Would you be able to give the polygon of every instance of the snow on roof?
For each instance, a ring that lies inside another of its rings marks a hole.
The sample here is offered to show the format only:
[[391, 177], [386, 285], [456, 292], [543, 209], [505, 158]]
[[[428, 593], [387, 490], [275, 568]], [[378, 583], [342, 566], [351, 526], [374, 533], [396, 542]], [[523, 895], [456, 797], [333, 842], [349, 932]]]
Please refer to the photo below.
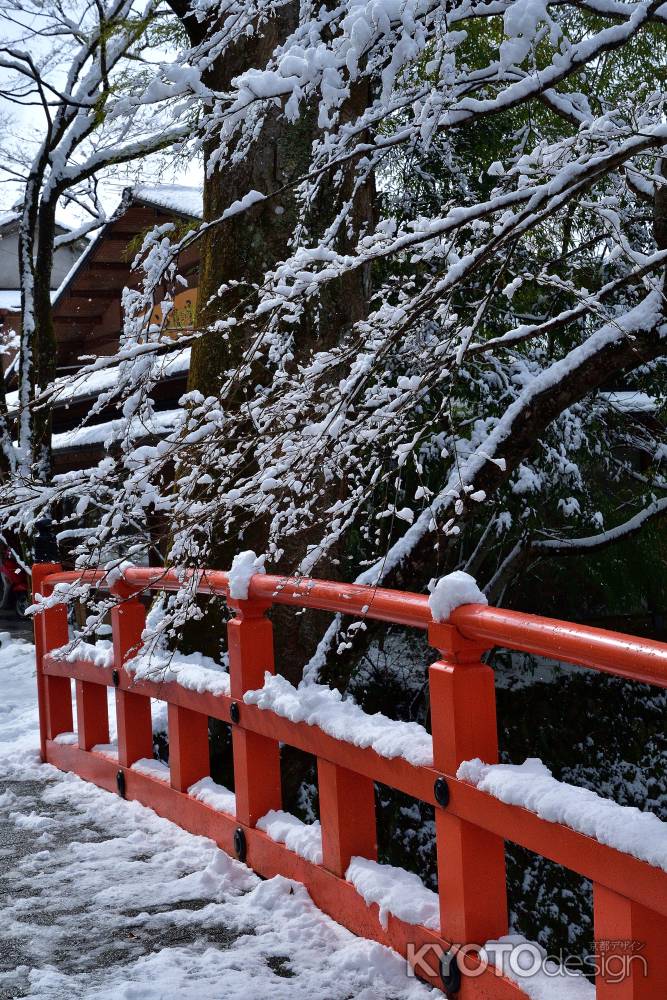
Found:
[[21, 305], [21, 298], [20, 289], [0, 289], [0, 310], [11, 312], [19, 312]]
[[6, 226], [16, 222], [20, 217], [20, 213], [13, 209], [0, 213], [0, 229]]
[[68, 286], [85, 261], [97, 247], [100, 237], [99, 231], [98, 234], [89, 240], [88, 244], [76, 259], [67, 273], [66, 273], [58, 287], [52, 295], [52, 302], [55, 304]]
[[658, 403], [657, 399], [643, 392], [634, 390], [619, 390], [615, 391], [600, 392], [600, 397], [618, 410], [624, 413], [654, 413], [658, 408]]
[[[18, 201], [18, 207], [15, 206], [8, 210], [0, 212], [0, 229], [18, 222], [21, 217], [21, 203]], [[73, 232], [78, 229], [80, 224], [74, 225], [69, 220], [65, 219], [61, 213], [58, 213], [56, 217], [56, 226], [61, 229], [67, 232]]]
[[156, 206], [196, 218], [203, 218], [203, 188], [174, 184], [138, 185], [130, 188], [131, 195], [134, 200], [144, 201]]
[[113, 443], [128, 434], [133, 441], [152, 435], [161, 436], [173, 430], [182, 414], [181, 409], [156, 412], [151, 421], [146, 424], [134, 418], [128, 426], [127, 420], [119, 419], [93, 425], [88, 425], [72, 430], [54, 434], [52, 440], [52, 447], [55, 452], [70, 450], [74, 448], [101, 445], [107, 448]]
[[[71, 401], [95, 397], [115, 385], [118, 377], [118, 365], [82, 374], [67, 375], [57, 379], [54, 385], [55, 391], [53, 398], [54, 405], [65, 404]], [[160, 374], [163, 379], [188, 371], [190, 362], [190, 348], [183, 348], [162, 356]], [[6, 395], [7, 408], [11, 412], [18, 404], [18, 392], [14, 391]]]
[[[14, 289], [0, 289], [0, 311], [4, 311], [12, 313], [19, 313], [21, 308], [21, 293], [19, 288]], [[54, 302], [57, 293], [51, 290], [51, 301]]]
[[123, 213], [127, 206], [128, 199], [145, 202], [151, 205], [195, 218], [203, 218], [203, 188], [173, 184], [163, 185], [138, 185], [126, 188], [119, 206], [105, 225], [90, 240], [88, 245], [77, 259], [70, 270], [65, 276], [56, 292], [55, 301], [60, 297], [79, 271], [88, 257], [92, 255], [103, 241], [108, 229]]

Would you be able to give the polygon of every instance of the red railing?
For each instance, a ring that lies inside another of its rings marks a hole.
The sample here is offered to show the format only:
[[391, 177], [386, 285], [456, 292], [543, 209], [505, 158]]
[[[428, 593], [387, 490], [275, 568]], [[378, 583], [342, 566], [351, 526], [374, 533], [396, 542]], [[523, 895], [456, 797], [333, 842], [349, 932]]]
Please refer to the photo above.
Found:
[[[667, 873], [567, 826], [545, 820], [521, 806], [509, 805], [456, 777], [460, 762], [477, 757], [490, 764], [498, 761], [494, 671], [479, 659], [493, 645], [537, 654], [667, 688], [667, 645], [530, 615], [476, 605], [460, 606], [447, 624], [433, 623], [425, 596], [317, 580], [298, 581], [258, 574], [251, 579], [247, 601], [228, 597], [228, 574], [216, 570], [196, 573], [197, 591], [224, 596], [235, 613], [228, 627], [230, 695], [199, 693], [172, 682], [137, 680], [123, 666], [138, 651], [146, 618], [141, 593], [178, 589], [183, 583], [171, 572], [131, 567], [109, 588], [118, 600], [111, 612], [114, 664], [103, 668], [83, 659], [71, 663], [50, 653], [68, 642], [67, 606], [49, 602], [35, 623], [42, 759], [142, 803], [196, 834], [207, 836], [267, 878], [279, 873], [303, 882], [317, 905], [355, 933], [387, 944], [409, 957], [429, 954], [418, 966], [419, 975], [436, 985], [460, 997], [502, 1000], [527, 996], [523, 989], [489, 967], [478, 976], [458, 976], [456, 955], [464, 944], [481, 944], [508, 933], [504, 840], [512, 841], [593, 881], [595, 937], [602, 949], [610, 942], [641, 942], [642, 962], [629, 962], [622, 978], [610, 963], [596, 981], [597, 1000], [667, 1000]], [[433, 766], [422, 766], [338, 739], [323, 729], [244, 702], [246, 692], [263, 687], [265, 671], [274, 672], [272, 625], [266, 614], [273, 603], [340, 613], [422, 628], [440, 657], [429, 669]], [[377, 903], [367, 904], [345, 875], [352, 857], [377, 858], [374, 782], [379, 782], [435, 806], [440, 931], [408, 923], [391, 914], [381, 922]], [[280, 741], [317, 757], [323, 863], [309, 862], [257, 828], [258, 819], [281, 806]], [[209, 772], [208, 716], [231, 724], [237, 814], [230, 817], [188, 794], [188, 789]], [[169, 783], [131, 766], [153, 754], [150, 698], [168, 702]], [[33, 567], [34, 592], [50, 598], [56, 585], [83, 579], [52, 563]], [[107, 687], [114, 686], [118, 742], [117, 760], [91, 748], [109, 742]], [[77, 745], [55, 739], [73, 728], [71, 679], [75, 679]], [[105, 589], [102, 573], [88, 573], [82, 578]], [[447, 956], [440, 969], [432, 957], [439, 953]]]

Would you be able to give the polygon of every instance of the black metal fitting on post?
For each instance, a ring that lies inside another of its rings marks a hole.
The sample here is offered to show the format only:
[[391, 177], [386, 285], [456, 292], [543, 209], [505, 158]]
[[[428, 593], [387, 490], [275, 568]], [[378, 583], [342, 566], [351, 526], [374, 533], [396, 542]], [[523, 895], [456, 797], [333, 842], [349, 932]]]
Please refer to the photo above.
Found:
[[126, 784], [125, 775], [124, 771], [119, 769], [116, 776], [116, 781], [118, 793], [120, 797], [124, 799], [126, 794]]
[[453, 997], [459, 992], [461, 985], [461, 974], [458, 964], [455, 950], [451, 950], [440, 957], [440, 975], [447, 998]]
[[120, 684], [120, 675], [118, 669], [112, 669], [112, 681], [114, 688], [118, 688]]
[[434, 794], [436, 801], [441, 807], [445, 808], [449, 805], [450, 795], [449, 788], [446, 779], [441, 776], [436, 779], [434, 786]]
[[240, 708], [238, 702], [232, 702], [230, 706], [230, 718], [232, 723], [238, 724], [240, 720]]
[[34, 561], [38, 563], [59, 563], [59, 554], [57, 542], [53, 528], [53, 523], [50, 517], [43, 517], [35, 522], [35, 535], [33, 543], [34, 557]]
[[247, 845], [246, 836], [244, 830], [240, 827], [235, 830], [233, 839], [234, 849], [237, 857], [240, 862], [245, 862], [247, 851]]

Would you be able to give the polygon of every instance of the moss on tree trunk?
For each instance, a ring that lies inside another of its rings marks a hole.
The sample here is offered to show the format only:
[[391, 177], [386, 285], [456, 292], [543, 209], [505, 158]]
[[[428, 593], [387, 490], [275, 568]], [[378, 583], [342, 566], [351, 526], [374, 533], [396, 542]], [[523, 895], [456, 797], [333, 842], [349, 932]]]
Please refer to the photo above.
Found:
[[[305, 232], [322, 233], [335, 216], [342, 202], [351, 196], [355, 163], [351, 163], [343, 181], [324, 178], [318, 200], [310, 206], [305, 220], [293, 184], [308, 171], [312, 142], [318, 132], [316, 109], [311, 108], [291, 124], [275, 108], [268, 112], [253, 146], [241, 162], [219, 168], [213, 164], [220, 139], [210, 139], [206, 151], [206, 176], [204, 188], [204, 222], [217, 220], [227, 208], [252, 190], [275, 196], [209, 229], [202, 240], [198, 303], [197, 326], [204, 329], [233, 314], [242, 302], [252, 303], [265, 273], [290, 253], [290, 239], [299, 222], [305, 222]], [[352, 325], [366, 315], [369, 298], [368, 272], [361, 269], [326, 287], [317, 302], [296, 327], [291, 326], [295, 367], [314, 350], [324, 350], [336, 344]], [[228, 373], [233, 372], [262, 329], [254, 317], [225, 330], [210, 330], [193, 344], [187, 388], [219, 398]], [[299, 7], [294, 3], [283, 9], [283, 14], [242, 43], [209, 71], [207, 83], [219, 91], [228, 87], [231, 79], [250, 65], [264, 65], [273, 49], [295, 25]], [[276, 627], [276, 658], [279, 671], [296, 681], [327, 624], [324, 615], [295, 616], [293, 611], [274, 609]], [[244, 528], [243, 538], [227, 534], [223, 523], [213, 530], [211, 564], [226, 569], [239, 549], [265, 550], [268, 539], [268, 524], [260, 519]], [[347, 250], [373, 218], [374, 187], [370, 182], [355, 193], [352, 223], [337, 250]], [[285, 542], [282, 562], [271, 570], [286, 573], [295, 570], [313, 540], [311, 532], [305, 531]], [[239, 408], [243, 400], [230, 383], [224, 391], [225, 408]], [[219, 648], [219, 632], [209, 614], [206, 627], [207, 645]], [[337, 575], [338, 551], [318, 567], [319, 574]], [[366, 83], [355, 91], [350, 101], [360, 105], [369, 99]], [[192, 638], [201, 649], [202, 630], [201, 623], [192, 626]], [[272, 373], [259, 367], [257, 381], [269, 381]], [[205, 470], [215, 479], [216, 469]], [[331, 485], [332, 497], [339, 487]]]

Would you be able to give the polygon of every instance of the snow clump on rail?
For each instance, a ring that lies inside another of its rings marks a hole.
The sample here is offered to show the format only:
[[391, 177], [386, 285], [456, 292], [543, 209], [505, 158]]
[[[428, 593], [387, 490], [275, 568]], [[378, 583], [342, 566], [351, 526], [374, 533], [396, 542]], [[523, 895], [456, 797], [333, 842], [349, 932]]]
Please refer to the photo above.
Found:
[[253, 550], [246, 550], [235, 555], [232, 564], [229, 574], [229, 596], [234, 599], [247, 600], [250, 581], [254, 573], [265, 573], [264, 563], [266, 556], [257, 556]]
[[441, 578], [432, 590], [428, 603], [434, 621], [439, 622], [447, 621], [454, 610], [462, 605], [473, 603], [488, 605], [488, 600], [479, 588], [474, 578], [468, 573], [459, 570], [451, 573]]
[[290, 720], [317, 726], [329, 736], [362, 748], [371, 748], [380, 756], [390, 759], [402, 757], [416, 767], [433, 765], [433, 747], [431, 735], [419, 723], [393, 720], [380, 713], [368, 714], [349, 697], [345, 699], [338, 690], [314, 683], [302, 684], [296, 689], [285, 677], [265, 672], [264, 687], [244, 693], [244, 702], [272, 712]]
[[525, 808], [547, 821], [563, 825], [580, 833], [594, 838], [599, 842], [663, 870], [667, 872], [667, 824], [650, 812], [644, 812], [633, 806], [623, 806], [601, 796], [589, 789], [558, 781], [538, 758], [528, 758], [522, 765], [503, 764], [489, 765], [478, 759], [463, 762], [456, 773], [458, 779], [469, 783], [505, 803]]

